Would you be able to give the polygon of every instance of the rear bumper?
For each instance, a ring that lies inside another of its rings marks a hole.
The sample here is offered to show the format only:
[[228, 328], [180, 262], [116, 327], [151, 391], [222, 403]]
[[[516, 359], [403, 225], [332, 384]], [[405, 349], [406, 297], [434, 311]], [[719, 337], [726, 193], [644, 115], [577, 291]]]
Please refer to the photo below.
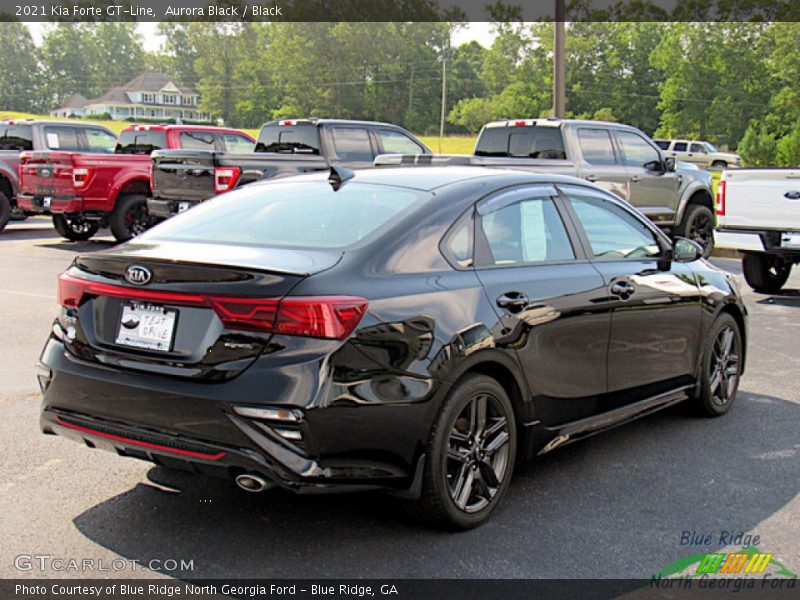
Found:
[[[344, 423], [337, 418], [340, 408], [315, 408], [316, 416], [308, 412], [296, 427], [304, 432], [305, 451], [280, 438], [274, 425], [235, 413], [230, 396], [240, 389], [236, 382], [208, 384], [214, 389], [216, 399], [192, 394], [192, 390], [204, 384], [191, 384], [172, 378], [127, 373], [88, 363], [70, 356], [61, 341], [51, 338], [45, 348], [40, 368], [40, 381], [45, 389], [40, 419], [43, 433], [59, 435], [98, 448], [172, 467], [225, 478], [233, 478], [242, 473], [257, 473], [281, 487], [300, 493], [349, 491], [379, 489], [409, 493], [419, 463], [419, 453], [408, 452], [407, 461], [398, 457], [398, 444], [371, 441], [356, 451], [345, 444], [334, 442], [343, 434], [352, 441], [348, 428], [369, 429], [376, 418], [383, 422], [392, 422], [385, 411], [350, 409]], [[410, 416], [419, 417], [420, 407], [409, 407]], [[284, 399], [272, 397], [269, 402], [285, 404]], [[385, 434], [372, 439], [388, 439]]]
[[[715, 230], [715, 247], [733, 249], [748, 252], [764, 252], [781, 256], [800, 256], [800, 247], [786, 246], [782, 244], [782, 237], [790, 230], [761, 230], [735, 229], [720, 227]], [[790, 232], [796, 234], [800, 232]]]
[[35, 196], [23, 194], [17, 195], [17, 203], [20, 209], [26, 212], [43, 214], [60, 213], [79, 213], [83, 211], [83, 198], [78, 196], [73, 197], [43, 196]]
[[147, 206], [148, 212], [151, 216], [162, 219], [167, 219], [196, 205], [196, 202], [180, 201], [158, 198], [149, 197], [147, 200]]

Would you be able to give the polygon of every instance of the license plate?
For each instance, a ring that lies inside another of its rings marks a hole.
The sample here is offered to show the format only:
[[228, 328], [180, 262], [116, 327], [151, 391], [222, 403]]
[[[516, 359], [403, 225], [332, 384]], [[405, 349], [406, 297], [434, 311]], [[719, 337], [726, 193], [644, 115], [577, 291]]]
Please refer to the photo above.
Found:
[[800, 233], [796, 232], [790, 232], [782, 234], [781, 242], [781, 246], [785, 248], [800, 248]]
[[179, 202], [178, 205], [178, 213], [180, 213], [184, 212], [190, 208], [190, 203], [188, 202]]
[[44, 197], [42, 201], [42, 204], [43, 208], [50, 208], [52, 199], [51, 197]]
[[145, 349], [169, 352], [172, 348], [177, 315], [177, 311], [149, 304], [132, 303], [123, 305], [120, 320], [116, 343]]

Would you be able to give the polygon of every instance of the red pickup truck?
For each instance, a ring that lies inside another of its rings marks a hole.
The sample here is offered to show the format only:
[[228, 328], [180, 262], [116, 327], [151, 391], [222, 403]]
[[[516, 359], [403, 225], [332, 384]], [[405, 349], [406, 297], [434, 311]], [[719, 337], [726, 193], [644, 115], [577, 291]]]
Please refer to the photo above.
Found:
[[109, 226], [117, 242], [127, 241], [147, 229], [154, 222], [147, 211], [146, 201], [150, 193], [151, 151], [162, 149], [175, 149], [233, 151], [251, 151], [256, 141], [241, 131], [227, 128], [180, 125], [138, 125], [129, 127], [122, 131], [112, 154], [61, 151], [23, 152], [20, 156], [20, 192], [17, 197], [18, 206], [25, 212], [51, 214], [55, 229], [64, 237], [73, 241], [87, 240], [95, 234], [101, 226]]

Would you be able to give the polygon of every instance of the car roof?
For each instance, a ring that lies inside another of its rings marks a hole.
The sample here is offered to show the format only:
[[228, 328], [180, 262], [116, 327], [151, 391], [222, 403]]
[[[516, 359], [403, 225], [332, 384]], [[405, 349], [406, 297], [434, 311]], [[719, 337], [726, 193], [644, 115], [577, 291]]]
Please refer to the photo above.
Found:
[[273, 120], [267, 122], [262, 126], [275, 125], [279, 125], [284, 122], [289, 121], [299, 124], [309, 125], [326, 124], [352, 125], [369, 126], [378, 126], [396, 129], [403, 129], [402, 127], [395, 124], [377, 121], [357, 120], [312, 117], [306, 118], [291, 118], [287, 117]]
[[[475, 166], [411, 166], [389, 167], [356, 170], [354, 178], [349, 181], [360, 183], [401, 187], [423, 191], [433, 191], [472, 180], [492, 181], [498, 188], [508, 185], [547, 183], [577, 184], [592, 187], [596, 187], [585, 180], [570, 176], [542, 173], [536, 173], [512, 169]], [[278, 183], [327, 180], [329, 172], [321, 172], [287, 177], [271, 181]], [[269, 185], [271, 180], [265, 180], [248, 185]]]
[[56, 120], [34, 119], [5, 119], [0, 122], [0, 124], [5, 125], [53, 125], [66, 126], [89, 127], [94, 127], [106, 130], [111, 131], [108, 127], [97, 123], [89, 122], [81, 122], [73, 120]]

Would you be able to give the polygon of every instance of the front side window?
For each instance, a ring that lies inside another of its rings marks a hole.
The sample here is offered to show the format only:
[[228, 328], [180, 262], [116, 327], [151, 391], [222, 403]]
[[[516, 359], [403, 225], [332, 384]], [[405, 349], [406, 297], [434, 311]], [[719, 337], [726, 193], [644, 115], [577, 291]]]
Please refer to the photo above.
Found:
[[612, 165], [616, 163], [615, 155], [609, 131], [603, 129], [587, 128], [581, 128], [578, 132], [578, 136], [579, 142], [584, 159], [590, 164], [599, 165]]
[[623, 131], [617, 133], [617, 138], [620, 144], [626, 166], [636, 166], [641, 167], [650, 163], [656, 162], [660, 163], [661, 158], [657, 150], [652, 146], [642, 137], [634, 133]]
[[182, 132], [180, 135], [180, 140], [181, 148], [191, 150], [214, 150], [214, 134], [209, 132]]
[[112, 153], [114, 152], [117, 140], [113, 134], [101, 129], [94, 129], [90, 128], [85, 130], [85, 133], [89, 152], [106, 153]]
[[698, 143], [692, 143], [691, 145], [691, 149], [690, 151], [694, 153], [706, 153], [706, 149], [705, 148], [702, 144]]
[[367, 129], [359, 128], [351, 128], [333, 127], [332, 132], [333, 143], [337, 155], [341, 160], [353, 162], [366, 161], [371, 161], [373, 157], [369, 136]]
[[578, 188], [564, 190], [570, 201], [589, 242], [594, 257], [605, 260], [614, 260], [630, 258], [643, 259], [660, 256], [660, 248], [654, 234], [644, 223], [612, 201], [588, 190], [584, 191]]
[[377, 133], [381, 141], [382, 151], [387, 154], [391, 153], [408, 154], [419, 154], [423, 152], [423, 149], [406, 135], [399, 131], [383, 129], [379, 129]]
[[552, 199], [548, 197], [532, 197], [508, 205], [483, 215], [481, 219], [481, 227], [491, 255], [487, 258], [489, 265], [510, 265], [575, 259], [575, 256], [567, 232]]

